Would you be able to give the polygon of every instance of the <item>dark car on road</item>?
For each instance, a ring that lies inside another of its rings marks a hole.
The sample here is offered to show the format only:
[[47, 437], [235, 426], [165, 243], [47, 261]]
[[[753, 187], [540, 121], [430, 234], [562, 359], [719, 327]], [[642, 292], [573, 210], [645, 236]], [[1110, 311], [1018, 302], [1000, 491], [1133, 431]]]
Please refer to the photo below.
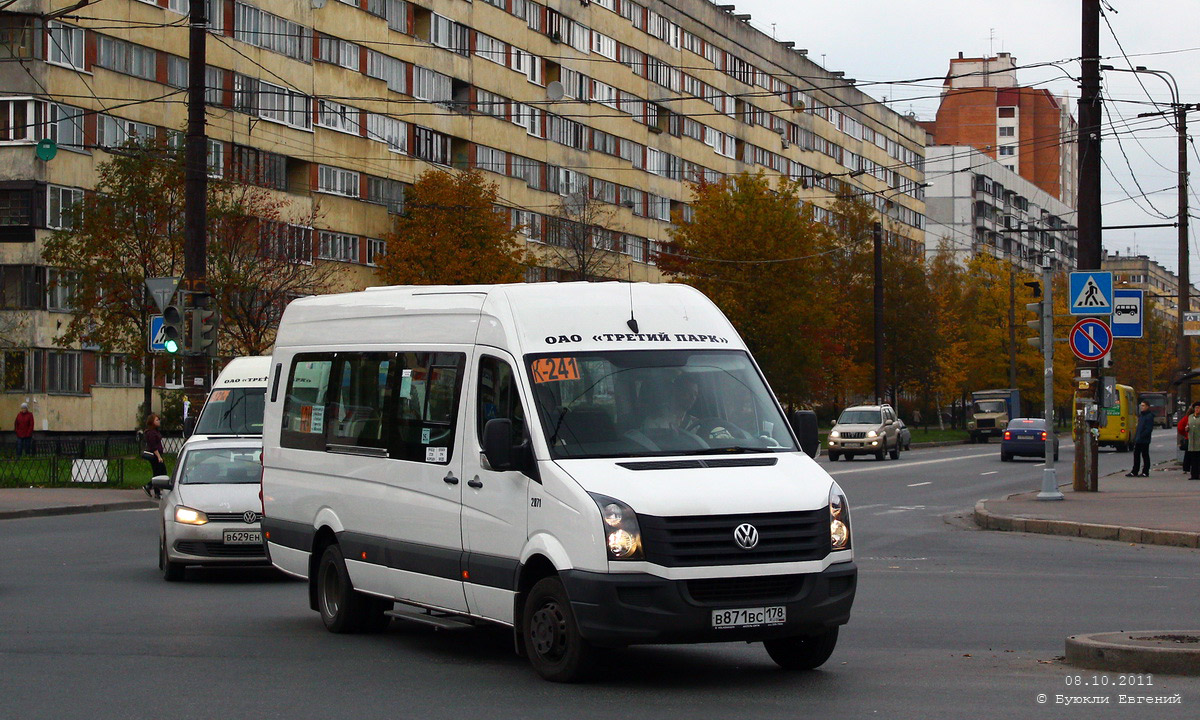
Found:
[[[1000, 457], [1003, 462], [1011, 461], [1013, 457], [1020, 456], [1045, 457], [1045, 446], [1048, 432], [1045, 419], [1040, 418], [1015, 418], [1009, 422], [1002, 436]], [[1051, 438], [1053, 443], [1053, 457], [1057, 462], [1059, 455], [1059, 442], [1057, 436], [1052, 434]]]

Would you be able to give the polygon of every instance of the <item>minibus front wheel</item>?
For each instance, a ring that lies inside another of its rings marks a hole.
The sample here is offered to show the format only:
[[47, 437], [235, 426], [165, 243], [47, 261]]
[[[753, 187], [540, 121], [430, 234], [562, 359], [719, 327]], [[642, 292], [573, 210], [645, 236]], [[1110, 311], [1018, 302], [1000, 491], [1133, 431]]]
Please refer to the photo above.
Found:
[[838, 628], [835, 627], [817, 635], [780, 638], [763, 641], [764, 645], [771, 658], [782, 668], [788, 670], [812, 670], [825, 663], [831, 655], [836, 645], [838, 637]]
[[325, 627], [333, 633], [378, 632], [386, 628], [390, 621], [386, 611], [391, 609], [391, 603], [359, 592], [354, 589], [339, 545], [335, 543], [326, 547], [319, 561], [317, 579], [317, 604]]
[[586, 678], [594, 665], [596, 651], [580, 633], [569, 599], [559, 577], [546, 577], [536, 583], [527, 596], [523, 609], [523, 641], [525, 652], [535, 670], [545, 679], [556, 682], [573, 682]]

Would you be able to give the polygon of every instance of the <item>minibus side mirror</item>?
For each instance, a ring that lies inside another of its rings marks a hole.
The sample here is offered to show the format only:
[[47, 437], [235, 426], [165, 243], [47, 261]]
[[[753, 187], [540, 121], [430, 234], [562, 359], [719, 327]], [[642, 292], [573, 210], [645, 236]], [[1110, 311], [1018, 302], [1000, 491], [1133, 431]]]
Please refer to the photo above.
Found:
[[151, 481], [151, 488], [162, 491], [164, 490], [168, 491], [173, 488], [173, 482], [169, 476], [165, 475], [160, 475], [152, 477]]
[[815, 412], [808, 410], [798, 410], [793, 412], [789, 419], [793, 431], [799, 439], [802, 450], [812, 457], [816, 458], [819, 448], [818, 426]]
[[185, 438], [189, 438], [194, 433], [197, 421], [196, 416], [189, 416], [184, 419], [183, 428], [183, 433]]
[[831, 426], [836, 426], [838, 421], [836, 420], [838, 419], [833, 419], [831, 422]]
[[513, 469], [514, 465], [513, 428], [511, 420], [506, 418], [498, 418], [487, 421], [484, 427], [483, 440], [483, 452], [492, 470], [501, 471]]

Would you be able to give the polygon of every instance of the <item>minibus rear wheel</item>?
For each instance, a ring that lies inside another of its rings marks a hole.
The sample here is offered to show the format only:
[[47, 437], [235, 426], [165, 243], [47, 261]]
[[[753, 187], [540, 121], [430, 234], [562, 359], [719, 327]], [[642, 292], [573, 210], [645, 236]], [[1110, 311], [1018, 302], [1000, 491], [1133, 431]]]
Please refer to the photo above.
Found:
[[780, 638], [764, 641], [764, 645], [771, 658], [782, 668], [788, 670], [812, 670], [824, 664], [830, 657], [836, 645], [838, 637], [838, 628], [835, 627], [818, 635]]
[[392, 604], [356, 591], [353, 587], [339, 545], [332, 544], [325, 548], [318, 567], [317, 584], [318, 607], [325, 627], [333, 633], [378, 632], [386, 628], [391, 619], [385, 614]]
[[526, 654], [534, 668], [544, 679], [556, 682], [573, 682], [587, 678], [594, 665], [596, 651], [580, 633], [566, 592], [559, 577], [546, 577], [536, 583], [530, 591], [523, 606], [523, 643]]

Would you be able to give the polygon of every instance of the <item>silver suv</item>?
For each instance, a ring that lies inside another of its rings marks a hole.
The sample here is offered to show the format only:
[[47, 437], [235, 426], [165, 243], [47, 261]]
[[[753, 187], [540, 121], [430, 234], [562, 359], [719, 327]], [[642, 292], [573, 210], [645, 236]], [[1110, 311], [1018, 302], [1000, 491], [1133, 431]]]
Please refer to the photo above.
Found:
[[848, 460], [857, 455], [874, 455], [876, 459], [883, 460], [886, 453], [894, 460], [899, 458], [900, 450], [899, 427], [895, 410], [889, 404], [856, 406], [844, 409], [829, 434], [827, 445], [828, 456], [831, 461], [836, 461], [843, 456]]

